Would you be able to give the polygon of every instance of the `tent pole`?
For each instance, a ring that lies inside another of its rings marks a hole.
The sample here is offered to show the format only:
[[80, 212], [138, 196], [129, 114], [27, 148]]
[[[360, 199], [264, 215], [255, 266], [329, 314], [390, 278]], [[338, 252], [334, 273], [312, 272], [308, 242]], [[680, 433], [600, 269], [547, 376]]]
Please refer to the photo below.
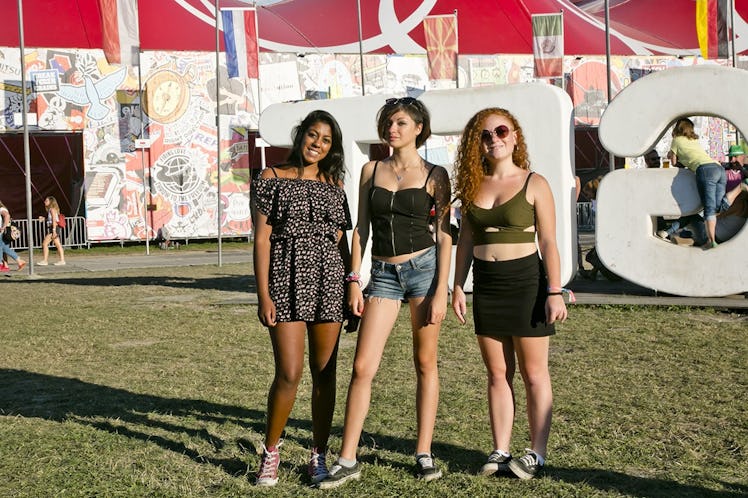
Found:
[[[730, 24], [731, 34], [732, 56], [732, 65], [734, 68], [738, 68], [737, 59], [737, 55], [735, 45], [736, 36], [735, 31], [735, 23], [734, 19], [735, 5], [735, 0], [730, 0]], [[740, 146], [741, 140], [740, 135], [740, 131], [736, 127], [735, 140], [736, 138], [735, 144]]]
[[222, 267], [222, 226], [221, 187], [221, 144], [220, 121], [220, 98], [221, 94], [220, 89], [220, 32], [219, 25], [220, 19], [219, 0], [215, 0], [215, 33], [216, 39], [215, 43], [216, 51], [216, 126], [217, 156], [216, 155], [217, 177], [217, 231], [218, 253], [218, 266]]
[[137, 68], [138, 74], [138, 94], [139, 100], [138, 105], [140, 110], [139, 114], [140, 124], [140, 134], [141, 146], [135, 148], [140, 150], [141, 165], [143, 178], [143, 217], [145, 234], [146, 250], [146, 255], [150, 255], [150, 235], [148, 221], [149, 212], [148, 208], [149, 206], [148, 185], [146, 181], [145, 148], [142, 144], [142, 141], [145, 137], [144, 111], [143, 106], [144, 102], [143, 95], [142, 75], [140, 61], [140, 49], [138, 46], [138, 64]]
[[455, 53], [455, 78], [456, 88], [460, 89], [459, 88], [459, 41], [458, 18], [458, 9], [454, 9], [455, 25], [455, 36], [457, 44], [458, 49]]
[[[606, 56], [607, 95], [607, 103], [609, 104], [612, 98], [611, 69], [610, 37], [610, 31], [609, 0], [605, 0], [605, 34]], [[615, 157], [613, 153], [609, 151], [609, 170], [614, 172], [615, 166]]]
[[358, 26], [359, 48], [359, 54], [361, 73], [361, 86], [362, 96], [365, 96], [365, 86], [364, 63], [363, 55], [362, 34], [361, 1], [357, 0], [357, 16]]
[[29, 259], [29, 275], [33, 275], [33, 241], [32, 222], [31, 182], [29, 137], [27, 107], [26, 80], [26, 74], [24, 56], [25, 51], [24, 44], [24, 37], [23, 14], [22, 0], [17, 0], [18, 13], [20, 60], [21, 84], [21, 96], [23, 139], [25, 175], [26, 201], [26, 214], [27, 218], [26, 229], [26, 235], [28, 243]]
[[730, 22], [731, 34], [732, 56], [732, 64], [735, 69], [737, 66], [737, 56], [735, 48], [735, 41], [736, 37], [735, 32], [734, 14], [735, 10], [735, 1], [731, 0], [730, 5]]

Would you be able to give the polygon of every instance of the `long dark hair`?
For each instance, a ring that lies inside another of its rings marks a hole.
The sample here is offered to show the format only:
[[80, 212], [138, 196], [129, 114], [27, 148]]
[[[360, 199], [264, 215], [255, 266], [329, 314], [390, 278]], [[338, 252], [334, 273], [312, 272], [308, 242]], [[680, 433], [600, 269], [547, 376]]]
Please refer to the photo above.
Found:
[[305, 134], [312, 125], [319, 122], [329, 125], [332, 136], [332, 142], [328, 154], [318, 163], [320, 176], [327, 182], [338, 184], [342, 182], [345, 173], [343, 144], [342, 143], [342, 132], [338, 123], [331, 114], [323, 110], [316, 110], [309, 113], [292, 132], [293, 144], [287, 160], [288, 163], [297, 167], [300, 177], [303, 173], [304, 163], [301, 150]]

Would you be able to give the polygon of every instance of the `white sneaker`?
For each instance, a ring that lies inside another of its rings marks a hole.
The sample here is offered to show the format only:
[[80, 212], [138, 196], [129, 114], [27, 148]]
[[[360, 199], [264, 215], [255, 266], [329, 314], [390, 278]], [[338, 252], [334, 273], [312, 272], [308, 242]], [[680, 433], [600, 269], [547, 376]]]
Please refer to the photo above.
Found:
[[48, 266], [48, 262], [46, 261], [41, 261], [37, 263], [37, 266]]
[[664, 230], [661, 230], [656, 232], [657, 237], [658, 237], [666, 241], [670, 241], [668, 233]]
[[59, 261], [55, 263], [54, 262], [54, 266], [65, 266], [66, 264], [66, 262], [64, 261]]

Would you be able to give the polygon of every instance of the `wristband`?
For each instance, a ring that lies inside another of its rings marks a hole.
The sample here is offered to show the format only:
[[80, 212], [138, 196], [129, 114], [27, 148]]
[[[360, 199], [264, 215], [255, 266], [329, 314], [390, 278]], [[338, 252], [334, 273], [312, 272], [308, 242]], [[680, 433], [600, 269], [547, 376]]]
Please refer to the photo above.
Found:
[[346, 275], [345, 280], [346, 283], [356, 282], [359, 286], [360, 287], [362, 287], [361, 277], [359, 273], [351, 271], [351, 272]]
[[569, 303], [575, 303], [576, 299], [574, 294], [572, 290], [560, 287], [553, 287], [549, 286], [548, 289], [547, 296], [551, 296], [558, 295], [568, 294], [569, 298]]

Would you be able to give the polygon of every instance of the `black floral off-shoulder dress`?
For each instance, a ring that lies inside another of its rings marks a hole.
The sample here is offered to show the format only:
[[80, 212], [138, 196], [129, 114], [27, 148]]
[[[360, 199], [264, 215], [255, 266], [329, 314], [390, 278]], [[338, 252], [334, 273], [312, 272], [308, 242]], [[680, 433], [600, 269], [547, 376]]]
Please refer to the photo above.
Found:
[[280, 178], [259, 179], [255, 184], [255, 201], [257, 209], [268, 217], [268, 224], [272, 226], [269, 277], [269, 291], [276, 307], [276, 317], [279, 322], [303, 321], [308, 322], [342, 322], [344, 318], [344, 286], [345, 268], [337, 243], [337, 231], [351, 229], [350, 214], [344, 190], [334, 185], [313, 180]]

